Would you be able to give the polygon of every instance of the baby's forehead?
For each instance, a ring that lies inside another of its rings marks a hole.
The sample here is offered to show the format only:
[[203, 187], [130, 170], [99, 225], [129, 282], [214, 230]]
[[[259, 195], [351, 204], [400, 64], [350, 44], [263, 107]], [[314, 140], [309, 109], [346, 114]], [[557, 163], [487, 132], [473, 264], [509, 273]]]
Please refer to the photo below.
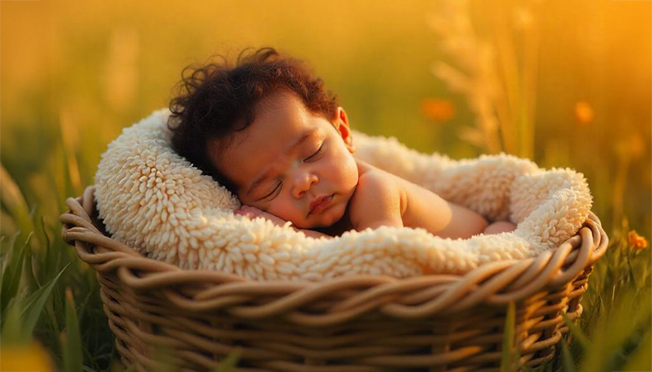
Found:
[[211, 144], [211, 155], [219, 169], [229, 169], [236, 172], [240, 170], [246, 175], [252, 170], [263, 168], [275, 163], [280, 159], [287, 158], [307, 147], [312, 143], [323, 137], [325, 130], [319, 126], [308, 126], [277, 131], [271, 130], [257, 130], [256, 125], [264, 127], [264, 123], [257, 123], [244, 131], [235, 133], [227, 137], [216, 140]]

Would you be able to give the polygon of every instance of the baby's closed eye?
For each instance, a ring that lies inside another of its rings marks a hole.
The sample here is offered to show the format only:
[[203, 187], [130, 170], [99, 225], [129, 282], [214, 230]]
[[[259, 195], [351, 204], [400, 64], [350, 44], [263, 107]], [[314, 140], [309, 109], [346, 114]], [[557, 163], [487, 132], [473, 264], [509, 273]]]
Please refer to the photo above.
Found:
[[[280, 194], [284, 185], [283, 180], [279, 179], [278, 183], [276, 183], [274, 187], [264, 196], [257, 201], [269, 201], [273, 199]], [[313, 152], [306, 158], [302, 160], [305, 162], [313, 162], [318, 161], [323, 153], [325, 141], [319, 145], [318, 149]]]

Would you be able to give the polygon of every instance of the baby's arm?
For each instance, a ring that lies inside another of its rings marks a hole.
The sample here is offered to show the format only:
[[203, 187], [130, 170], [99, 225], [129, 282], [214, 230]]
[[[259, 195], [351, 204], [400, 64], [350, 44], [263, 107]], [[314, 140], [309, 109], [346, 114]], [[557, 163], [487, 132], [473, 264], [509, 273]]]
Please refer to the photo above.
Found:
[[455, 239], [460, 238], [464, 239], [483, 233], [490, 223], [480, 214], [468, 208], [447, 201], [443, 201], [448, 205], [439, 211], [439, 212], [447, 216], [450, 216], [449, 223], [441, 230], [436, 234], [442, 237], [452, 238]]
[[436, 194], [406, 181], [404, 185], [407, 191], [409, 203], [408, 210], [403, 219], [411, 226], [423, 227], [439, 236], [447, 238], [468, 238], [474, 235], [483, 234], [487, 235], [513, 231], [517, 226], [507, 221], [497, 221], [490, 224], [482, 215], [468, 208], [444, 200]]
[[369, 228], [376, 228], [380, 226], [423, 228], [435, 235], [446, 238], [467, 238], [482, 233], [488, 225], [487, 221], [478, 213], [472, 210], [447, 201], [429, 190], [382, 170], [371, 168], [360, 176], [359, 183], [350, 203], [350, 215], [354, 228], [359, 231]]
[[445, 200], [435, 193], [399, 177], [380, 171], [379, 174], [392, 181], [399, 190], [397, 194], [401, 195], [401, 204], [400, 217], [404, 226], [415, 228], [423, 228], [435, 235], [446, 238], [460, 238], [465, 239], [483, 232], [489, 224], [482, 215], [470, 209]]

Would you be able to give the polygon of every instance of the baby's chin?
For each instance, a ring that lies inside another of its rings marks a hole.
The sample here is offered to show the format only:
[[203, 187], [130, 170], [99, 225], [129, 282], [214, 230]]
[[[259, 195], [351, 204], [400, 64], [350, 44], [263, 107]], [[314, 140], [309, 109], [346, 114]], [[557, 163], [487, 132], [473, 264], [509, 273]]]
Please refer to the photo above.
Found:
[[317, 221], [310, 220], [298, 221], [296, 222], [292, 221], [294, 226], [303, 229], [314, 229], [323, 228], [331, 226], [340, 220], [337, 218], [331, 218], [325, 219], [323, 218]]
[[326, 228], [334, 225], [344, 217], [348, 203], [341, 201], [336, 201], [336, 204], [331, 206], [330, 208], [317, 215], [312, 218], [303, 221], [306, 227], [302, 227], [295, 223], [295, 226], [299, 227], [303, 229], [309, 229]]

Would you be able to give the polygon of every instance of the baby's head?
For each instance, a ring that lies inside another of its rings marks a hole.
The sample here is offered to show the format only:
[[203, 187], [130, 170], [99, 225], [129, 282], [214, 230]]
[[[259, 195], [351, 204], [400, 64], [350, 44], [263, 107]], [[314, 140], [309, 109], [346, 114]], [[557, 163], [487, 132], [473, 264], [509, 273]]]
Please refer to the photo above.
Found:
[[168, 124], [173, 131], [172, 144], [176, 151], [239, 197], [243, 203], [266, 211], [305, 229], [330, 226], [342, 218], [358, 183], [358, 168], [352, 155], [354, 151], [348, 118], [344, 110], [338, 106], [336, 97], [325, 91], [322, 80], [311, 75], [298, 60], [282, 57], [273, 49], [265, 48], [248, 55], [241, 53], [234, 66], [225, 60], [222, 64], [212, 63], [195, 69], [181, 81], [180, 94], [170, 102], [171, 115]]

